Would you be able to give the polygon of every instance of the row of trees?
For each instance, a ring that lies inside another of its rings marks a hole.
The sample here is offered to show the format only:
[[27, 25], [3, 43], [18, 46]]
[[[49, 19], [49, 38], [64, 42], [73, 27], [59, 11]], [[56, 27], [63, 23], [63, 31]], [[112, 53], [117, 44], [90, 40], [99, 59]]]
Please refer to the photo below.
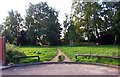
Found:
[[66, 15], [66, 20], [64, 22], [64, 27], [65, 27], [64, 31], [65, 37], [64, 39], [67, 41], [71, 40], [70, 41], [70, 44], [74, 45], [73, 44], [74, 41], [78, 43], [78, 42], [83, 41], [94, 42], [98, 42], [102, 44], [115, 44], [119, 42], [120, 40], [120, 9], [120, 2], [102, 2], [104, 3], [96, 2], [82, 2], [79, 0], [73, 0], [72, 6], [72, 10], [71, 15]]
[[[74, 42], [79, 43], [80, 41], [97, 42], [101, 43], [102, 44], [115, 44], [119, 42], [120, 40], [120, 2], [105, 2], [101, 3], [97, 2], [82, 2], [79, 0], [73, 0], [72, 6], [71, 10], [72, 10], [71, 14], [69, 15], [66, 14], [66, 20], [63, 22], [64, 26], [63, 30], [64, 34], [64, 43], [68, 43], [69, 42], [72, 47], [74, 43]], [[21, 17], [20, 13], [17, 12], [12, 10], [7, 13], [9, 14], [6, 18], [4, 24], [0, 25], [2, 26], [1, 31], [2, 32], [5, 37], [6, 35], [7, 40], [11, 43], [18, 45], [22, 45], [29, 44], [34, 45], [41, 44], [58, 45], [61, 43], [60, 36], [62, 29], [60, 26], [61, 26], [58, 21], [58, 12], [47, 4], [46, 2], [40, 2], [42, 3], [34, 4], [29, 3], [29, 7], [26, 11], [26, 15], [24, 19]]]
[[45, 44], [56, 45], [60, 43], [60, 35], [62, 28], [61, 30], [60, 25], [57, 18], [58, 16], [58, 12], [56, 10], [49, 6], [48, 5], [46, 2], [40, 2], [42, 3], [35, 4], [31, 4], [30, 2], [29, 7], [26, 11], [25, 21], [21, 16], [20, 13], [16, 12], [18, 11], [14, 11], [12, 10], [8, 12], [9, 16], [7, 16], [3, 25], [3, 32], [2, 30], [3, 35], [7, 37], [8, 42], [18, 45], [22, 45], [29, 44], [34, 45], [41, 44]]

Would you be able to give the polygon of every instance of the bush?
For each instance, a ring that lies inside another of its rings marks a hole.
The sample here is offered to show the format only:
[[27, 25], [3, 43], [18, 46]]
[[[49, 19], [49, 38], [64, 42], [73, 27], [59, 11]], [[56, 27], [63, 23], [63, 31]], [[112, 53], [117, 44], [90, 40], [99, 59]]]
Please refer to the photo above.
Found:
[[13, 57], [23, 56], [27, 56], [22, 52], [20, 52], [19, 47], [17, 47], [14, 45], [7, 43], [6, 46], [6, 62], [7, 64], [11, 62], [15, 63], [15, 59], [14, 61]]

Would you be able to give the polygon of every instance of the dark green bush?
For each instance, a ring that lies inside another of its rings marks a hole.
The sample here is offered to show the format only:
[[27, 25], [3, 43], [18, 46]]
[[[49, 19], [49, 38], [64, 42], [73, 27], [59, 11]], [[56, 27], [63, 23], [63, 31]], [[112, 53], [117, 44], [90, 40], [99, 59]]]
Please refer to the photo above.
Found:
[[19, 47], [17, 47], [14, 45], [7, 43], [6, 46], [6, 62], [7, 64], [13, 62], [11, 63], [15, 63], [15, 59], [14, 61], [13, 57], [23, 56], [26, 56], [24, 53], [19, 50]]

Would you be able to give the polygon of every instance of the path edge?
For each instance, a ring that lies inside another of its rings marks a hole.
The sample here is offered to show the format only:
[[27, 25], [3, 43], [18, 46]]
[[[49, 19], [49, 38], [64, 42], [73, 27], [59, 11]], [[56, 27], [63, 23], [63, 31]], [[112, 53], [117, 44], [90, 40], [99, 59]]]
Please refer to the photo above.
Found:
[[22, 64], [18, 64], [7, 66], [6, 66], [0, 70], [3, 70], [15, 67], [27, 66], [32, 65], [37, 65], [50, 64], [79, 64], [92, 65], [102, 66], [107, 67], [117, 68], [120, 69], [120, 66], [114, 65], [103, 64], [99, 63], [95, 63], [83, 62], [39, 62], [35, 63], [28, 63]]

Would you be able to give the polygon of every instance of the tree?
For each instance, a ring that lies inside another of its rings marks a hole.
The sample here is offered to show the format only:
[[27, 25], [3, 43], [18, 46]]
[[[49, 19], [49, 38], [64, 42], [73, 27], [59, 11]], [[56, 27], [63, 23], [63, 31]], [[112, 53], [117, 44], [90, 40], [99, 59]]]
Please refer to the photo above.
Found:
[[60, 25], [57, 18], [58, 16], [58, 12], [54, 10], [51, 6], [50, 8], [46, 2], [42, 2], [37, 4], [33, 5], [35, 4], [30, 4], [29, 7], [26, 12], [27, 12], [26, 19], [27, 32], [28, 38], [30, 38], [31, 43], [33, 44], [40, 43], [38, 42], [44, 43], [44, 42], [51, 45], [56, 45], [60, 43], [60, 36], [61, 30]]
[[69, 40], [69, 44], [70, 46], [74, 46], [74, 42], [76, 38], [76, 30], [74, 25], [73, 24], [72, 18], [70, 17], [69, 19], [69, 17], [66, 13], [66, 20], [63, 22], [64, 26], [64, 36], [65, 34], [64, 38], [66, 42], [67, 41]]
[[[113, 21], [114, 20], [114, 16], [118, 15], [117, 14], [117, 11], [115, 14], [116, 9], [116, 5], [115, 4], [117, 3], [111, 2], [101, 2], [103, 3], [95, 2], [82, 2], [79, 0], [73, 0], [72, 7], [72, 13], [74, 25], [76, 27], [76, 31], [78, 31], [75, 33], [80, 34], [76, 36], [79, 37], [80, 35], [82, 36], [86, 36], [88, 37], [88, 41], [90, 41], [94, 38], [92, 38], [94, 35], [96, 40], [100, 38], [101, 38], [101, 33], [109, 33], [111, 30], [111, 33], [115, 33], [112, 35], [115, 36], [115, 40], [117, 36], [116, 35], [117, 32], [113, 32], [119, 27], [115, 27], [119, 24], [117, 23], [115, 26], [114, 22], [116, 23], [117, 22]], [[82, 32], [81, 27], [85, 29]]]
[[74, 41], [76, 38], [76, 34], [74, 24], [73, 26], [72, 21], [70, 21], [70, 25], [68, 29], [68, 38], [70, 41], [70, 46], [74, 46]]
[[83, 36], [84, 33], [88, 38], [88, 41], [92, 40], [91, 39], [91, 35], [90, 37], [91, 33], [91, 29], [92, 23], [91, 25], [92, 19], [91, 21], [92, 14], [92, 10], [91, 12], [92, 8], [91, 10], [92, 6], [92, 3], [82, 3], [78, 0], [74, 0], [73, 2], [73, 6], [72, 4], [73, 8], [72, 6], [73, 14], [72, 16], [74, 20], [73, 21], [75, 26], [77, 30], [76, 29], [78, 36], [79, 39], [79, 36]]
[[64, 44], [67, 44], [69, 42], [68, 35], [69, 22], [69, 15], [67, 14], [65, 14], [66, 18], [63, 22], [63, 26], [64, 26], [63, 30], [64, 38]]
[[10, 15], [7, 16], [5, 21], [4, 24], [4, 28], [3, 35], [5, 35], [8, 41], [11, 43], [18, 45], [20, 43], [17, 42], [19, 33], [21, 30], [22, 24], [21, 26], [23, 19], [20, 14], [21, 13], [19, 13], [16, 11], [15, 11], [12, 10], [7, 13]]
[[115, 7], [117, 11], [115, 13], [113, 20], [113, 24], [111, 29], [111, 33], [114, 35], [115, 39], [114, 40], [114, 44], [116, 44], [118, 39], [120, 39], [120, 34], [119, 36], [120, 32], [120, 0], [119, 2], [115, 4]]
[[27, 34], [26, 36], [26, 32], [27, 31], [23, 30], [19, 32], [19, 36], [16, 38], [18, 38], [17, 43], [18, 41], [19, 45], [27, 45], [28, 43]]
[[[85, 21], [86, 21], [84, 18], [84, 11], [82, 10], [86, 10], [84, 8], [85, 3], [81, 3], [81, 2], [77, 0], [73, 0], [72, 6], [71, 10], [72, 8], [72, 14], [71, 14], [73, 21], [74, 26], [76, 29], [76, 41], [78, 44], [79, 41], [83, 41], [81, 39], [84, 35], [86, 31], [85, 27], [86, 23]], [[88, 16], [88, 15], [87, 14], [87, 16]], [[88, 24], [88, 23], [87, 22], [87, 24]]]

